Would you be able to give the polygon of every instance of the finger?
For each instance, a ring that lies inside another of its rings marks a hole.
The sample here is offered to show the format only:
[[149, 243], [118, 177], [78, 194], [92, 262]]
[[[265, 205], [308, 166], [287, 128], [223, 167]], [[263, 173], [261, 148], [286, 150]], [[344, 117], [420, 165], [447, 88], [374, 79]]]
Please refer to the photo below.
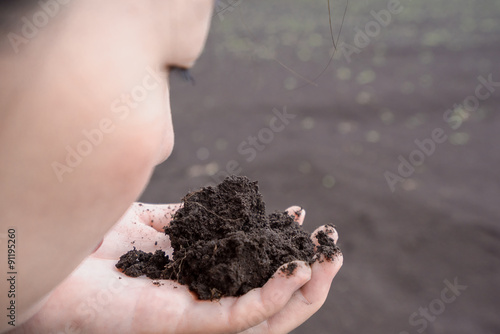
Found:
[[[302, 261], [295, 261], [281, 267], [267, 283], [261, 288], [254, 289], [242, 296], [237, 298], [222, 298], [219, 303], [211, 302], [198, 302], [194, 303], [189, 312], [190, 316], [181, 327], [194, 333], [228, 333], [240, 332], [259, 324], [278, 312], [288, 303], [293, 294], [311, 278], [311, 267]], [[296, 266], [292, 274], [281, 271], [289, 265]], [[199, 326], [194, 319], [211, 319], [207, 322], [199, 322]]]
[[136, 214], [141, 218], [141, 222], [152, 227], [156, 230], [160, 232], [164, 232], [164, 227], [169, 225], [173, 217], [177, 210], [181, 207], [182, 203], [172, 204], [156, 204], [136, 203], [135, 206]]
[[[311, 285], [306, 285], [302, 288], [302, 292], [305, 298], [309, 300], [316, 300], [319, 298], [323, 298], [322, 304], [326, 299], [330, 286], [331, 282], [343, 264], [343, 257], [340, 251], [336, 256], [329, 260], [324, 258], [323, 253], [321, 256], [312, 266], [314, 280]], [[338, 240], [338, 234], [335, 228], [331, 225], [327, 225], [317, 228], [313, 233], [312, 240], [315, 245], [320, 245], [316, 237], [321, 231], [325, 232], [336, 244]]]
[[[324, 303], [328, 295], [332, 281], [342, 266], [343, 262], [343, 255], [340, 253], [331, 260], [316, 261], [311, 267], [312, 271], [312, 279], [294, 294], [285, 308], [268, 320], [265, 325], [269, 333], [276, 333], [289, 332], [304, 322], [316, 312]], [[335, 243], [338, 239], [338, 234], [332, 226], [322, 226], [313, 233], [315, 236], [320, 230], [330, 234]], [[317, 240], [312, 240], [317, 244]]]
[[306, 211], [301, 207], [297, 206], [293, 206], [286, 209], [286, 211], [287, 213], [294, 218], [295, 221], [302, 225], [305, 217]]
[[134, 248], [147, 252], [154, 252], [157, 250], [163, 250], [169, 255], [171, 255], [170, 242], [169, 238], [165, 236], [164, 230], [158, 226], [167, 225], [170, 221], [173, 212], [180, 205], [154, 205], [138, 203], [134, 203], [115, 226], [107, 233], [101, 245], [92, 255], [100, 258], [118, 258], [125, 253]]
[[164, 250], [169, 255], [171, 255], [170, 242], [169, 238], [163, 233], [157, 231], [149, 226], [133, 221], [127, 223], [118, 225], [106, 234], [102, 244], [92, 255], [95, 257], [111, 259], [117, 259], [122, 255], [135, 248], [147, 252], [154, 252], [157, 250]]

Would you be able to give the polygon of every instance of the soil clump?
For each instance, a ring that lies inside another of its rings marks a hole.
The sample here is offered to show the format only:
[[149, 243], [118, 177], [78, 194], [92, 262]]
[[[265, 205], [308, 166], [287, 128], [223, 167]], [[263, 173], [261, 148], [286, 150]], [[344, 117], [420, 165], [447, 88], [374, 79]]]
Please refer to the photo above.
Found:
[[[318, 259], [320, 253], [324, 255], [323, 259], [332, 260], [340, 251], [328, 234], [328, 229], [317, 234], [317, 239], [319, 244], [316, 248], [307, 232], [286, 212], [276, 212], [266, 215], [265, 204], [259, 191], [257, 182], [251, 182], [247, 177], [231, 176], [215, 187], [206, 187], [188, 194], [183, 199], [183, 206], [177, 211], [169, 225], [165, 227], [165, 232], [169, 237], [174, 251], [171, 259], [162, 249], [150, 254], [134, 248], [122, 256], [116, 266], [127, 275], [135, 277], [145, 275], [152, 279], [170, 279], [189, 286], [190, 290], [196, 292], [201, 300], [211, 300], [229, 296], [240, 296], [254, 288], [262, 287], [283, 264], [296, 260], [301, 260], [311, 264]], [[291, 275], [297, 266], [292, 264], [282, 269], [287, 275]]]

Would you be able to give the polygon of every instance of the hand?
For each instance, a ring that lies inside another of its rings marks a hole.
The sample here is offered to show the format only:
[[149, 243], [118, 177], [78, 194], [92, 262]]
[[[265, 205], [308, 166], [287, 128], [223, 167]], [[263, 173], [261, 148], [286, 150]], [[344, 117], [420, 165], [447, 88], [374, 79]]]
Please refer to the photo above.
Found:
[[[134, 247], [149, 252], [162, 249], [171, 254], [172, 250], [163, 230], [164, 226], [168, 224], [179, 205], [154, 205], [135, 203], [105, 237], [102, 244], [59, 286], [54, 290], [41, 310], [18, 330], [30, 333], [188, 333], [286, 333], [300, 325], [319, 309], [326, 299], [332, 280], [342, 265], [342, 254], [332, 261], [318, 261], [310, 266], [297, 260], [298, 267], [292, 276], [287, 278], [280, 270], [261, 288], [254, 289], [240, 297], [225, 297], [218, 301], [201, 301], [185, 286], [169, 280], [152, 280], [146, 277], [130, 278], [114, 267], [120, 256]], [[304, 219], [305, 211], [293, 206], [287, 210], [301, 225]], [[336, 241], [338, 236], [335, 230], [330, 236]]]

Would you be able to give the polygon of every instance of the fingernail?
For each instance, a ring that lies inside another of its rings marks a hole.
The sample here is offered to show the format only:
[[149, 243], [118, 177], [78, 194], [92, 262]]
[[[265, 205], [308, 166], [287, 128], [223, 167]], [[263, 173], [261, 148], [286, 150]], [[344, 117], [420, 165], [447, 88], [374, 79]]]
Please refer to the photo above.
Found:
[[304, 210], [301, 206], [300, 209], [295, 212], [296, 218], [296, 220], [300, 220], [300, 218], [302, 218], [305, 214], [305, 208]]

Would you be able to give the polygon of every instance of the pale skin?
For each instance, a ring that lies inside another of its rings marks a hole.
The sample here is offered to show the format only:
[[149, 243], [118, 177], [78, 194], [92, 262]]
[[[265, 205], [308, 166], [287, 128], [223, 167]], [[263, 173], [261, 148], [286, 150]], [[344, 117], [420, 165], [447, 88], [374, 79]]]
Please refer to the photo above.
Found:
[[[168, 223], [174, 206], [151, 206], [132, 204], [144, 189], [155, 166], [169, 156], [173, 148], [173, 135], [168, 92], [167, 69], [172, 66], [189, 68], [194, 64], [203, 47], [212, 13], [213, 2], [208, 0], [135, 1], [131, 0], [74, 0], [28, 43], [19, 46], [19, 53], [15, 54], [7, 47], [0, 52], [0, 185], [0, 220], [3, 234], [11, 225], [17, 229], [16, 263], [18, 292], [16, 299], [18, 332], [117, 333], [285, 333], [298, 326], [320, 308], [326, 298], [332, 280], [342, 264], [342, 257], [309, 266], [302, 263], [291, 278], [277, 274], [263, 287], [238, 298], [224, 298], [217, 302], [199, 301], [184, 287], [169, 281], [161, 281], [158, 287], [147, 278], [127, 278], [113, 266], [119, 256], [130, 249], [132, 240], [135, 246], [146, 251], [169, 246], [161, 228]], [[63, 173], [54, 171], [54, 162], [67, 164], [68, 147], [75, 149], [86, 138], [82, 132], [100, 128], [104, 119], [109, 120], [102, 140], [91, 147], [90, 153]], [[143, 84], [147, 77], [147, 97], [128, 105], [130, 111], [117, 113], [112, 104]], [[161, 81], [151, 79], [150, 70], [164, 72]], [[1, 279], [0, 291], [8, 291], [6, 281]], [[0, 331], [13, 329], [2, 320]], [[6, 269], [6, 258], [1, 256], [0, 265]], [[302, 223], [303, 215], [297, 218]]]

